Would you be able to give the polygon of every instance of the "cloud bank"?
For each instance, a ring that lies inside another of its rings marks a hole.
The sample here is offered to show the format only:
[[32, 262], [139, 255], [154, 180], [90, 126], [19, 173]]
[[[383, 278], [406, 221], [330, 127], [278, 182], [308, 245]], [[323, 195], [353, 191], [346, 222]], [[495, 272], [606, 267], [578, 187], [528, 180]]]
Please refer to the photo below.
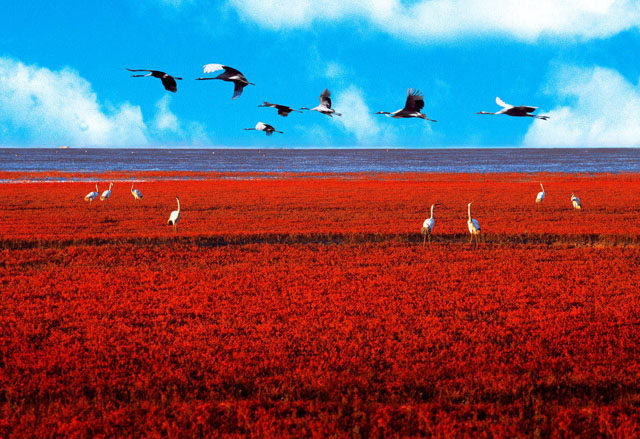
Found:
[[169, 108], [169, 97], [165, 96], [156, 106], [156, 114], [151, 127], [146, 124], [140, 107], [125, 102], [119, 105], [101, 104], [90, 83], [73, 70], [66, 68], [59, 71], [53, 71], [42, 67], [26, 65], [19, 61], [0, 57], [0, 129], [2, 133], [2, 143], [9, 146], [13, 142], [26, 143], [38, 146], [68, 145], [73, 146], [124, 146], [135, 147], [153, 145], [159, 140], [169, 140], [168, 134], [173, 134], [171, 141], [200, 143], [207, 140], [202, 127], [191, 122], [188, 128], [193, 128], [194, 132], [182, 128], [177, 118]]
[[556, 96], [561, 105], [548, 112], [543, 112], [551, 117], [548, 121], [536, 120], [525, 135], [524, 144], [528, 146], [589, 147], [640, 146], [640, 85], [631, 83], [615, 70], [596, 66], [587, 68], [572, 66], [560, 66], [555, 69], [544, 91], [546, 94]]
[[294, 28], [310, 28], [314, 23], [358, 20], [394, 36], [416, 41], [433, 40], [450, 40], [462, 37], [474, 38], [480, 36], [508, 37], [513, 39], [532, 42], [542, 37], [588, 39], [606, 38], [626, 30], [640, 26], [640, 2], [635, 0], [422, 0], [408, 4], [399, 0], [323, 0], [321, 8], [315, 0], [229, 0], [228, 3], [242, 18], [273, 30], [284, 30]]

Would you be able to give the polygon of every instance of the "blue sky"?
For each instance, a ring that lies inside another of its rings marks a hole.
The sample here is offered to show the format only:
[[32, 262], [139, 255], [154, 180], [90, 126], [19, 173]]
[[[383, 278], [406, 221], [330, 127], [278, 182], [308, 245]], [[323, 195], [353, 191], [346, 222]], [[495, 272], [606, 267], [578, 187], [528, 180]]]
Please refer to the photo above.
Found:
[[[59, 3], [36, 0], [32, 2], [8, 2], [0, 19], [0, 146], [90, 146], [129, 147], [192, 146], [233, 147], [427, 147], [468, 146], [640, 146], [640, 62], [636, 52], [640, 46], [640, 2], [629, 0], [425, 0], [410, 2], [395, 0], [227, 0], [156, 0], [93, 2], [66, 0], [62, 8]], [[256, 87], [247, 87], [239, 99], [231, 101], [233, 85], [219, 81], [195, 81], [206, 63], [220, 63], [240, 69]], [[331, 119], [315, 112], [279, 117], [274, 110], [256, 107], [263, 100], [299, 107], [317, 105], [319, 93], [326, 87], [332, 91], [334, 108], [345, 115]], [[415, 119], [397, 120], [371, 114], [380, 110], [393, 111], [402, 107], [409, 87], [421, 89], [425, 97], [424, 112], [438, 124]], [[550, 115], [549, 121], [474, 114], [479, 110], [496, 111], [495, 96], [509, 103], [539, 106], [539, 113]], [[186, 79], [178, 82], [178, 94], [166, 92], [156, 78], [131, 78], [125, 67], [158, 69]], [[263, 120], [286, 133], [267, 138], [263, 133], [242, 130]]]

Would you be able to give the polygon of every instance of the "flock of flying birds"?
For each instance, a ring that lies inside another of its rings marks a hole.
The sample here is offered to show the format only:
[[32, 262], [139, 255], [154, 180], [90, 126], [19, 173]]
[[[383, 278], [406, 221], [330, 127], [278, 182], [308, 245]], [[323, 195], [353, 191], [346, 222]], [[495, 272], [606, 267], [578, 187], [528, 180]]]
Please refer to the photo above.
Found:
[[[234, 83], [234, 91], [232, 99], [238, 98], [246, 85], [254, 85], [239, 70], [220, 64], [208, 64], [203, 67], [204, 73], [211, 73], [221, 70], [225, 71], [214, 77], [200, 77], [195, 80], [220, 80]], [[423, 95], [418, 90], [408, 89], [404, 108], [392, 112], [380, 111], [374, 114], [382, 114], [392, 118], [418, 118], [434, 122], [438, 121], [426, 117], [421, 111], [424, 107]], [[342, 115], [332, 108], [331, 93], [326, 87], [320, 96], [320, 104], [313, 108], [302, 107], [298, 110], [286, 105], [275, 104], [264, 101], [259, 107], [275, 108], [278, 115], [285, 117], [292, 112], [303, 112], [300, 110], [317, 111], [330, 117]], [[530, 117], [547, 120], [548, 116], [533, 115], [538, 107], [526, 106], [514, 106], [507, 104], [496, 96], [496, 103], [503, 108], [494, 113], [482, 111], [476, 114], [503, 114], [516, 117]], [[149, 72], [145, 74], [134, 74], [133, 77], [154, 77], [160, 79], [165, 89], [171, 92], [177, 92], [177, 81], [183, 78], [173, 76], [161, 71], [144, 69], [126, 69], [132, 72]], [[433, 209], [438, 204], [432, 204], [431, 209], [431, 216], [424, 221], [421, 231], [424, 237], [423, 243], [430, 242], [434, 224]], [[468, 203], [468, 229], [471, 237], [470, 242], [475, 238], [476, 244], [481, 230], [478, 220], [471, 218], [471, 203]], [[99, 196], [101, 201], [110, 199], [113, 183], [111, 183], [108, 190], [103, 191], [101, 195], [96, 183], [96, 191], [86, 195], [84, 199], [90, 203]], [[172, 226], [175, 234], [181, 214], [179, 197], [176, 196], [178, 208], [171, 212], [167, 224]], [[275, 132], [282, 133], [269, 124], [258, 122], [254, 128], [245, 128], [245, 130], [254, 130], [263, 131], [269, 136]], [[571, 201], [574, 209], [581, 211], [582, 207], [579, 198], [572, 194]], [[135, 200], [141, 200], [144, 195], [132, 185], [130, 191]], [[544, 200], [545, 192], [541, 182], [542, 191], [537, 194], [536, 203], [541, 204]]]
[[[477, 244], [481, 229], [478, 221], [471, 217], [471, 207], [472, 201], [468, 205], [468, 218], [467, 223], [470, 236], [470, 243], [475, 239]], [[435, 223], [433, 214], [434, 208], [437, 204], [431, 204], [431, 216], [424, 221], [421, 230], [423, 237], [423, 246], [427, 240], [431, 243], [431, 236]], [[110, 183], [109, 189], [104, 191], [100, 195], [98, 184], [96, 184], [96, 191], [87, 194], [84, 199], [90, 203], [95, 199], [99, 197], [101, 201], [106, 201], [110, 198], [113, 185], [113, 183]], [[167, 224], [173, 226], [174, 234], [177, 230], [177, 224], [180, 219], [181, 211], [179, 197], [176, 196], [177, 204], [177, 210], [171, 211]], [[540, 182], [541, 190], [536, 196], [535, 201], [537, 205], [542, 205], [545, 197], [545, 189]], [[582, 210], [582, 206], [579, 198], [572, 193], [571, 198], [572, 207], [576, 210]], [[143, 196], [139, 190], [134, 188], [134, 183], [132, 183], [130, 191], [135, 200], [142, 200]]]
[[[237, 99], [242, 93], [245, 86], [255, 84], [250, 82], [239, 70], [225, 65], [212, 63], [203, 66], [204, 73], [212, 73], [217, 71], [224, 70], [224, 72], [214, 77], [200, 77], [195, 80], [220, 80], [234, 83], [234, 91], [232, 99]], [[382, 114], [392, 118], [418, 118], [434, 122], [438, 121], [428, 118], [421, 111], [424, 107], [423, 95], [417, 90], [409, 89], [407, 95], [404, 108], [391, 112], [379, 111], [374, 114]], [[291, 112], [303, 112], [299, 110], [317, 111], [330, 117], [342, 115], [332, 108], [331, 93], [326, 87], [319, 96], [320, 104], [313, 108], [302, 107], [298, 110], [286, 105], [275, 104], [264, 101], [259, 107], [268, 107], [277, 109], [277, 114], [286, 118]], [[503, 114], [516, 117], [531, 117], [546, 120], [550, 117], [531, 114], [536, 111], [538, 107], [528, 106], [514, 106], [506, 103], [497, 96], [495, 101], [502, 109], [496, 112], [489, 112], [483, 111], [476, 113], [494, 115]], [[165, 89], [171, 92], [177, 92], [177, 80], [182, 80], [182, 78], [170, 75], [162, 71], [143, 69], [126, 69], [132, 72], [149, 72], [145, 74], [136, 74], [132, 77], [154, 77], [160, 79]], [[284, 133], [277, 130], [271, 125], [259, 121], [254, 128], [245, 128], [245, 130], [255, 130], [265, 132], [268, 137], [275, 132]]]

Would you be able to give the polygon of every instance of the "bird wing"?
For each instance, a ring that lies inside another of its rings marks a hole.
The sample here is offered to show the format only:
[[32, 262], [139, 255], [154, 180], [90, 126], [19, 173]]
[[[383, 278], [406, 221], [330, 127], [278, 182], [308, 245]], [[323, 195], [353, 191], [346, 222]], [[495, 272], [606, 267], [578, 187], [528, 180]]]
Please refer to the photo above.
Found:
[[262, 122], [258, 122], [255, 127], [256, 130], [264, 130], [266, 129], [268, 125]]
[[226, 71], [227, 67], [226, 66], [219, 64], [215, 64], [211, 63], [213, 64], [207, 64], [203, 66], [203, 69], [204, 73], [211, 73], [220, 70], [225, 69]]
[[242, 93], [243, 89], [246, 85], [238, 82], [234, 82], [234, 93], [232, 97], [232, 99], [235, 99], [239, 97]]
[[407, 93], [407, 97], [404, 109], [411, 112], [420, 111], [424, 107], [424, 103], [423, 96], [418, 90], [408, 89]]
[[517, 106], [519, 107], [514, 107], [516, 108], [526, 112], [529, 113], [536, 111], [538, 107], [526, 106]]
[[322, 105], [328, 108], [331, 108], [332, 103], [330, 98], [331, 94], [329, 90], [325, 88], [319, 97], [321, 105]]
[[276, 105], [277, 110], [279, 115], [286, 117], [293, 109], [287, 106], [281, 105]]
[[496, 101], [495, 99], [496, 104], [504, 108], [512, 108], [513, 106], [504, 102], [503, 100], [498, 97], [496, 97]]
[[161, 81], [166, 90], [170, 91], [171, 92], [177, 92], [177, 84], [175, 80], [172, 76], [168, 75], [166, 75], [161, 78]]

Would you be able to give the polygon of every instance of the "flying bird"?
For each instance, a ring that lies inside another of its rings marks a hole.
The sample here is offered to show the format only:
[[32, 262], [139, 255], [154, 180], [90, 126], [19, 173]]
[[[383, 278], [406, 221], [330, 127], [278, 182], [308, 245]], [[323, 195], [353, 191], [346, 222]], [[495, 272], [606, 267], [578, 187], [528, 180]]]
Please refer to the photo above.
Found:
[[579, 198], [577, 197], [572, 193], [571, 198], [572, 205], [575, 210], [582, 210], [582, 206]]
[[221, 64], [205, 64], [203, 68], [204, 73], [212, 73], [224, 69], [224, 72], [215, 77], [200, 77], [195, 80], [213, 80], [217, 79], [234, 83], [234, 92], [232, 99], [238, 98], [242, 93], [244, 87], [248, 85], [256, 85], [247, 81], [247, 78], [239, 71], [231, 67], [225, 66]]
[[532, 117], [538, 119], [546, 120], [549, 119], [549, 116], [542, 116], [531, 114], [529, 113], [536, 111], [538, 107], [526, 106], [514, 106], [507, 104], [498, 97], [496, 97], [496, 103], [500, 106], [504, 108], [494, 113], [482, 111], [476, 114], [487, 114], [492, 115], [505, 114], [510, 116], [519, 117]]
[[432, 204], [431, 207], [431, 216], [423, 222], [423, 226], [422, 227], [421, 232], [423, 236], [423, 246], [424, 246], [428, 236], [429, 243], [430, 241], [431, 243], [431, 235], [433, 230], [434, 224], [434, 219], [433, 214], [434, 206], [437, 204]]
[[167, 224], [173, 226], [174, 233], [176, 232], [177, 228], [177, 224], [180, 218], [180, 213], [181, 215], [180, 208], [180, 204], [179, 199], [176, 195], [176, 197], [178, 208], [177, 210], [171, 212], [169, 219]]
[[141, 200], [143, 197], [142, 193], [137, 189], [134, 189], [134, 183], [132, 183], [131, 189], [131, 193], [136, 200]]
[[536, 203], [538, 204], [542, 204], [544, 200], [545, 196], [545, 192], [542, 183], [540, 183], [541, 189], [542, 189], [541, 192], [538, 193], [536, 197]]
[[101, 202], [102, 201], [108, 200], [111, 194], [111, 189], [113, 185], [113, 183], [110, 183], [109, 189], [104, 191], [101, 195], [100, 198]]
[[290, 114], [289, 113], [294, 111], [297, 112], [302, 113], [302, 111], [296, 110], [288, 106], [276, 104], [268, 103], [270, 102], [263, 101], [263, 104], [257, 106], [260, 107], [265, 107], [276, 108], [277, 110], [277, 114], [281, 116], [286, 117]]
[[470, 207], [472, 203], [472, 202], [468, 203], [468, 219], [467, 223], [470, 235], [470, 244], [475, 236], [476, 244], [477, 245], [478, 240], [478, 236], [480, 233], [480, 227], [479, 222], [471, 217]]
[[254, 128], [245, 128], [245, 130], [252, 130], [263, 131], [265, 132], [267, 136], [271, 136], [274, 132], [280, 133], [284, 133], [281, 131], [275, 130], [275, 129], [272, 125], [266, 124], [262, 122], [258, 122]]
[[331, 94], [329, 90], [326, 87], [319, 97], [320, 101], [319, 105], [313, 108], [301, 107], [300, 109], [302, 110], [317, 111], [323, 114], [327, 115], [331, 117], [334, 115], [341, 116], [341, 113], [337, 113], [334, 109], [331, 108], [332, 103], [330, 98]]
[[177, 85], [176, 80], [183, 80], [179, 77], [174, 77], [164, 72], [155, 70], [141, 69], [131, 69], [127, 68], [128, 71], [135, 72], [140, 72], [145, 71], [150, 73], [144, 75], [140, 74], [132, 75], [132, 77], [145, 77], [149, 76], [161, 79], [161, 81], [165, 89], [171, 92], [177, 92]]
[[420, 118], [434, 122], [438, 122], [435, 120], [429, 119], [422, 113], [420, 111], [424, 106], [424, 101], [423, 96], [418, 90], [414, 90], [410, 88], [407, 92], [407, 98], [404, 108], [391, 113], [383, 111], [380, 111], [374, 114], [382, 114], [392, 118]]
[[96, 198], [99, 196], [99, 191], [97, 183], [96, 186], [96, 190], [94, 193], [93, 191], [87, 194], [84, 198], [84, 200], [89, 202], [90, 203]]

